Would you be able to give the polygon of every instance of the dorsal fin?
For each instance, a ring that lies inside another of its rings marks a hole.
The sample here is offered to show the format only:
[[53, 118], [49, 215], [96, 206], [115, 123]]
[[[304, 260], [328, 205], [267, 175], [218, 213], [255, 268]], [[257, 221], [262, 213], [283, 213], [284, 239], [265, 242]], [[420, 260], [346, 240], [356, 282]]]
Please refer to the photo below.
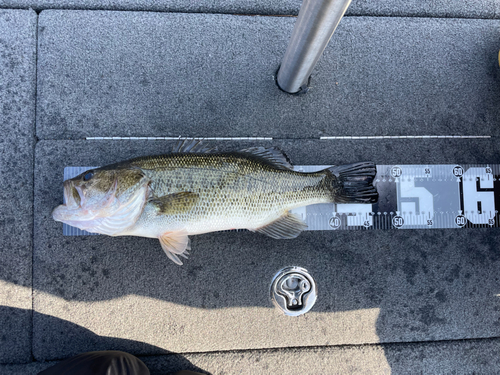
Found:
[[237, 153], [244, 154], [262, 159], [280, 169], [287, 170], [292, 170], [293, 168], [289, 158], [287, 156], [283, 151], [276, 147], [267, 148], [263, 147], [252, 147], [245, 149], [241, 150]]
[[174, 145], [172, 149], [172, 153], [208, 153], [215, 149], [215, 147], [210, 146], [203, 143], [203, 139], [192, 138], [188, 138], [184, 139], [179, 138], [178, 142]]

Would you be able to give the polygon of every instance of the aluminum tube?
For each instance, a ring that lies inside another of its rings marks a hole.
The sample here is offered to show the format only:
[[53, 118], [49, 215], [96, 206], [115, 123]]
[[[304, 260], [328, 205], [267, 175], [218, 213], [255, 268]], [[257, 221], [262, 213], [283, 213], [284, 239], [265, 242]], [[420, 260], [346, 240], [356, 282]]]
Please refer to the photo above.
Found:
[[349, 5], [352, 0], [304, 0], [292, 33], [291, 39], [278, 72], [277, 79], [278, 86], [284, 91], [291, 93], [299, 93], [305, 89], [312, 71], [317, 62], [328, 43]]

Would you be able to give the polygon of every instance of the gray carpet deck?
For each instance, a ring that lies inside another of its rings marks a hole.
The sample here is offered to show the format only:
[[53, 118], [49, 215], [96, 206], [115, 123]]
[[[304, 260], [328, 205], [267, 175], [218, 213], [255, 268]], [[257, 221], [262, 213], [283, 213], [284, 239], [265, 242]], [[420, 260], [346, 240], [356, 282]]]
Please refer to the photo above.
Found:
[[[199, 352], [244, 349], [468, 339], [500, 336], [498, 302], [500, 255], [497, 247], [500, 231], [484, 229], [469, 230], [320, 232], [305, 232], [292, 241], [274, 240], [256, 233], [217, 233], [193, 236], [191, 256], [180, 268], [164, 255], [156, 239], [121, 237], [63, 237], [60, 223], [50, 220], [50, 212], [61, 200], [59, 188], [64, 165], [95, 165], [96, 161], [106, 164], [136, 156], [160, 153], [173, 144], [157, 141], [40, 141], [36, 147], [35, 188], [34, 305], [36, 311], [34, 337], [34, 355], [37, 360], [50, 360], [78, 352], [105, 349], [106, 342], [86, 340], [79, 326], [70, 329], [68, 321], [74, 322], [94, 332], [105, 332], [109, 336], [129, 339], [115, 345], [120, 349], [150, 355], [172, 352]], [[271, 278], [280, 268], [291, 264], [298, 264], [311, 271], [320, 287], [320, 296], [313, 312], [296, 319], [283, 316], [273, 309], [267, 294]], [[370, 141], [346, 142], [288, 140], [269, 143], [285, 150], [296, 164], [330, 164], [334, 162], [349, 163], [361, 160], [376, 160], [389, 165], [394, 158], [383, 148], [374, 150], [366, 145]], [[458, 144], [435, 140], [426, 146], [430, 155], [440, 155], [443, 162], [451, 160]], [[422, 149], [418, 143], [408, 141], [402, 163], [419, 158]], [[242, 148], [242, 142], [220, 143], [221, 150]], [[394, 150], [402, 146], [399, 139], [385, 143]], [[65, 329], [57, 329], [53, 317], [58, 317]], [[119, 315], [124, 324], [112, 324]], [[470, 163], [478, 161], [477, 156], [470, 155]], [[245, 141], [244, 147], [255, 145]], [[47, 342], [60, 344], [47, 346]]]
[[0, 313], [0, 343], [0, 362], [10, 362], [29, 361], [31, 357], [31, 337], [32, 277], [33, 169], [36, 73], [35, 69], [36, 55], [36, 15], [34, 11], [12, 10], [8, 11], [0, 10], [0, 122], [2, 129], [0, 163], [0, 230], [2, 240], [0, 247], [0, 305], [16, 308], [11, 314]]
[[[258, 1], [240, 0], [236, 2], [228, 0], [202, 0], [196, 1], [174, 0], [48, 0], [0, 0], [0, 7], [7, 8], [32, 8], [37, 10], [52, 9], [79, 9], [171, 12], [210, 13], [245, 14], [270, 15], [297, 15], [302, 2], [294, 0], [262, 0]], [[347, 15], [371, 16], [422, 17], [459, 18], [485, 18], [496, 19], [500, 18], [500, 3], [495, 0], [464, 0], [460, 1], [448, 0], [381, 0], [377, 1], [363, 0], [353, 0], [347, 11]]]
[[310, 93], [300, 99], [277, 90], [274, 79], [294, 22], [292, 18], [140, 13], [45, 11], [40, 14], [37, 134], [41, 139], [78, 139], [103, 136], [169, 136], [311, 138], [323, 136], [405, 135], [498, 135], [497, 120], [500, 116], [500, 90], [497, 65], [499, 20], [461, 20], [353, 17], [344, 19], [313, 74]]
[[[305, 232], [292, 241], [278, 241], [250, 232], [213, 233], [193, 237], [191, 257], [180, 268], [166, 258], [157, 240], [142, 238], [62, 237], [62, 226], [51, 219], [51, 210], [62, 201], [62, 176], [64, 166], [104, 165], [136, 156], [168, 152], [172, 144], [165, 141], [89, 140], [85, 137], [190, 136], [221, 137], [270, 137], [269, 141], [215, 141], [220, 149], [232, 150], [257, 145], [274, 145], [283, 149], [295, 164], [341, 164], [370, 159], [378, 164], [422, 164], [481, 163], [499, 164], [500, 74], [498, 60], [500, 21], [497, 1], [416, 3], [355, 1], [313, 74], [311, 91], [305, 96], [290, 96], [278, 90], [273, 77], [283, 55], [295, 18], [286, 17], [253, 17], [242, 15], [63, 10], [0, 10], [0, 121], [2, 125], [0, 181], [0, 226], [4, 238], [0, 246], [0, 374], [34, 374], [58, 360], [87, 350], [120, 349], [141, 356], [156, 375], [188, 368], [209, 373], [399, 373], [498, 373], [500, 325], [499, 231], [490, 229], [321, 232]], [[269, 283], [277, 270], [292, 263], [308, 268], [319, 284], [319, 300], [311, 312], [297, 319], [286, 317], [273, 308], [268, 296]], [[232, 5], [228, 2], [199, 3], [156, 1], [146, 10], [277, 14], [296, 13], [298, 3], [290, 1]], [[486, 136], [480, 139], [382, 139], [319, 140], [323, 136], [372, 136], [419, 136], [423, 135]], [[82, 2], [0, 2], [0, 7], [83, 8]], [[144, 10], [146, 2], [85, 2], [85, 8]]]
[[[271, 374], [286, 373], [294, 375], [338, 374], [427, 373], [496, 373], [500, 365], [498, 353], [499, 339], [483, 339], [454, 342], [440, 342], [409, 344], [366, 345], [356, 346], [259, 350], [176, 355], [176, 354], [140, 357], [150, 370], [152, 375], [167, 375], [185, 369], [210, 374]], [[33, 375], [58, 362], [38, 362], [28, 365], [0, 365], [0, 369], [4, 375]]]

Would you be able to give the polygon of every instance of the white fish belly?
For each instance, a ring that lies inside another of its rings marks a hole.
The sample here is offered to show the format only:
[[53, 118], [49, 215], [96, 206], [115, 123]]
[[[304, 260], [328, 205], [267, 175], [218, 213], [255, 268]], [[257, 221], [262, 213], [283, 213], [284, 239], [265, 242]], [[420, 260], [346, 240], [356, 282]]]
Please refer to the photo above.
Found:
[[214, 204], [208, 211], [199, 207], [194, 207], [191, 211], [187, 213], [169, 216], [165, 215], [157, 215], [154, 208], [146, 206], [144, 212], [134, 227], [130, 228], [124, 235], [132, 235], [156, 238], [167, 232], [185, 231], [187, 235], [192, 235], [218, 231], [237, 229], [244, 229], [255, 230], [273, 222], [290, 210], [294, 208], [317, 203], [326, 203], [327, 199], [321, 199], [315, 198], [300, 202], [296, 202], [286, 205], [278, 205], [265, 210], [263, 209], [257, 210], [247, 207]]

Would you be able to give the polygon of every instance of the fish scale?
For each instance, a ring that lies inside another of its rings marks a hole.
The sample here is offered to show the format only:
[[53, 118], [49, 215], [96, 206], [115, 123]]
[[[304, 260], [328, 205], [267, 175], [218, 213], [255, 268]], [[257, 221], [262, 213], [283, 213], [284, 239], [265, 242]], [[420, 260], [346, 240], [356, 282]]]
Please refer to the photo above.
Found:
[[[187, 212], [172, 213], [156, 221], [154, 225], [159, 229], [163, 227], [185, 229], [191, 234], [199, 234], [228, 228], [246, 228], [250, 225], [257, 227], [265, 225], [282, 215], [290, 208], [308, 202], [328, 201], [330, 198], [321, 187], [315, 188], [325, 176], [318, 173], [304, 174], [286, 170], [278, 170], [259, 161], [241, 157], [235, 154], [180, 154], [155, 157], [148, 159], [134, 161], [134, 165], [140, 167], [151, 181], [151, 188], [155, 196], [162, 196], [189, 191], [199, 196], [199, 203], [191, 210]], [[154, 208], [146, 207], [146, 211], [137, 224], [133, 234], [138, 233], [153, 221], [155, 214]], [[270, 212], [269, 207], [274, 207]]]

